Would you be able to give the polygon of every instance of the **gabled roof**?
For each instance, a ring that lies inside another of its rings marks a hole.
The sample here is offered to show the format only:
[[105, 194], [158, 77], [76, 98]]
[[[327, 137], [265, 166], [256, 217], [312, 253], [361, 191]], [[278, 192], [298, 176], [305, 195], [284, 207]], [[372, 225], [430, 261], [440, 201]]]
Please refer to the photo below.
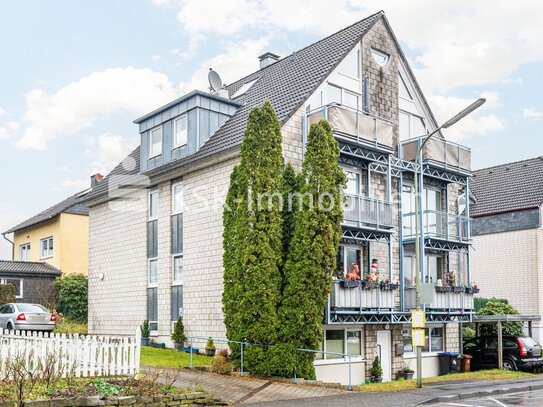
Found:
[[22, 275], [20, 274], [31, 275], [57, 276], [61, 275], [61, 271], [53, 266], [45, 262], [12, 261], [0, 260], [0, 275]]
[[543, 203], [543, 156], [482, 169], [474, 171], [471, 189], [477, 201], [470, 205], [470, 215], [474, 217], [526, 209], [540, 207]]
[[[200, 160], [238, 147], [241, 143], [250, 109], [261, 105], [265, 100], [269, 100], [274, 108], [280, 122], [284, 124], [319, 86], [361, 38], [385, 14], [381, 11], [360, 21], [259, 70], [227, 86], [230, 95], [234, 94], [243, 85], [257, 79], [256, 83], [245, 93], [232, 101], [242, 104], [240, 108], [192, 155], [178, 159], [145, 172], [146, 176], [153, 177], [175, 169], [181, 168]], [[110, 175], [135, 175], [135, 171], [125, 171], [119, 166], [85, 197], [89, 201], [104, 196], [107, 192]], [[130, 154], [136, 160], [139, 171], [139, 148]]]
[[80, 215], [88, 216], [89, 212], [89, 209], [81, 203], [81, 193], [78, 193], [56, 204], [34, 216], [13, 227], [4, 233], [11, 233], [37, 224], [51, 219], [62, 213], [66, 213]]

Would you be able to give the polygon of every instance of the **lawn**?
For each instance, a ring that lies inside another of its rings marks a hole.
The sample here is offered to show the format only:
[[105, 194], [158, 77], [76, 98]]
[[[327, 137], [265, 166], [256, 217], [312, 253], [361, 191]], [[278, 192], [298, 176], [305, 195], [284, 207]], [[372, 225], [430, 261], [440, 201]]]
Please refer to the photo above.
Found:
[[[141, 357], [140, 361], [142, 366], [164, 368], [176, 368], [180, 366], [186, 367], [190, 367], [190, 354], [186, 352], [181, 352], [171, 349], [162, 349], [146, 346], [142, 346], [141, 351]], [[193, 366], [210, 366], [213, 357], [211, 357], [195, 354], [193, 354]]]
[[[493, 369], [494, 370], [486, 370], [464, 373], [452, 373], [447, 375], [428, 378], [423, 379], [423, 383], [429, 383], [445, 381], [464, 380], [487, 380], [491, 381], [512, 379], [537, 377], [536, 375], [531, 373]], [[358, 386], [357, 390], [363, 392], [394, 391], [408, 390], [416, 388], [416, 380], [397, 380], [389, 382], [365, 384]]]
[[86, 335], [88, 331], [87, 323], [83, 323], [72, 321], [64, 317], [61, 322], [57, 322], [57, 323], [53, 332], [55, 333], [76, 334], [81, 334]]

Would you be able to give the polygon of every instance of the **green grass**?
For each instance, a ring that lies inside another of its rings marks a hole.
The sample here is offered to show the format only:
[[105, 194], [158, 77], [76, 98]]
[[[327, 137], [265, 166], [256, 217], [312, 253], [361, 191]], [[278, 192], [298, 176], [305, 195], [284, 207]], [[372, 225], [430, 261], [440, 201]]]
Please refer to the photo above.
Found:
[[72, 321], [68, 319], [64, 318], [61, 322], [57, 322], [56, 326], [53, 332], [55, 333], [76, 334], [81, 334], [86, 335], [88, 332], [88, 328], [87, 323], [83, 323]]
[[[473, 381], [482, 380], [487, 380], [492, 381], [513, 379], [537, 377], [535, 374], [515, 371], [507, 371], [495, 369], [491, 370], [485, 370], [473, 372], [461, 373], [452, 373], [447, 375], [428, 378], [423, 379], [423, 383], [430, 383], [446, 381], [463, 380], [469, 380]], [[416, 389], [416, 380], [397, 380], [389, 382], [365, 384], [358, 386], [357, 390], [361, 392], [398, 391]]]
[[[190, 354], [186, 352], [181, 352], [171, 349], [162, 349], [146, 346], [142, 346], [140, 356], [141, 354], [141, 366], [164, 368], [177, 368], [181, 365], [183, 367], [189, 367], [190, 363]], [[213, 357], [204, 356], [204, 355], [193, 354], [193, 366], [210, 366]]]

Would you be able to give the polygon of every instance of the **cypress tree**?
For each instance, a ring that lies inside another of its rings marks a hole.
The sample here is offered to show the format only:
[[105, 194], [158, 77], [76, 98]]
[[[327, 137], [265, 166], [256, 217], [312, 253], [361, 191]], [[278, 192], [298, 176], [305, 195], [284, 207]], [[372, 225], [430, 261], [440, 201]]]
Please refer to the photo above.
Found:
[[298, 192], [298, 178], [291, 164], [287, 163], [283, 171], [282, 179], [283, 197], [283, 209], [282, 213], [283, 217], [283, 221], [282, 236], [283, 242], [282, 246], [283, 250], [283, 262], [286, 262], [286, 258], [288, 253], [288, 247], [294, 231], [295, 211], [297, 204], [296, 196]]
[[[225, 292], [223, 299], [228, 338], [232, 340], [243, 340], [255, 343], [272, 344], [277, 340], [278, 322], [277, 311], [280, 299], [281, 281], [280, 267], [282, 262], [282, 217], [281, 213], [282, 183], [282, 169], [283, 165], [281, 146], [282, 141], [280, 124], [270, 103], [266, 101], [262, 107], [257, 107], [250, 112], [241, 148], [241, 160], [236, 176], [236, 185], [230, 186], [229, 199], [236, 194], [237, 202], [235, 212], [224, 217], [225, 229]], [[246, 353], [247, 370], [259, 374], [269, 374], [270, 370], [267, 355], [267, 348], [250, 346]]]
[[[278, 313], [281, 321], [279, 336], [282, 342], [284, 366], [288, 369], [294, 366], [299, 377], [315, 378], [313, 363], [315, 354], [304, 352], [294, 352], [294, 348], [317, 349], [322, 338], [323, 313], [331, 285], [331, 278], [334, 267], [341, 234], [341, 223], [343, 215], [341, 192], [345, 183], [345, 177], [338, 163], [339, 155], [339, 148], [329, 125], [324, 119], [311, 126], [301, 175], [303, 182], [300, 188], [301, 195], [300, 202], [295, 214], [295, 226], [286, 262], [283, 268], [283, 289], [282, 302]], [[274, 356], [274, 367], [278, 365], [277, 355]], [[280, 372], [287, 375], [293, 372]]]

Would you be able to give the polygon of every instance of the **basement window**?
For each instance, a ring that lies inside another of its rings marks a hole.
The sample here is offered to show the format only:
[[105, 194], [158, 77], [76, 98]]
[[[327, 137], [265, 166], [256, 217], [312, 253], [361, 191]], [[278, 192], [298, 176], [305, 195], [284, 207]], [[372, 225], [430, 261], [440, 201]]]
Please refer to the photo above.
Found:
[[234, 99], [245, 94], [258, 80], [258, 78], [256, 79], [246, 83], [239, 88], [231, 97], [233, 99]]

